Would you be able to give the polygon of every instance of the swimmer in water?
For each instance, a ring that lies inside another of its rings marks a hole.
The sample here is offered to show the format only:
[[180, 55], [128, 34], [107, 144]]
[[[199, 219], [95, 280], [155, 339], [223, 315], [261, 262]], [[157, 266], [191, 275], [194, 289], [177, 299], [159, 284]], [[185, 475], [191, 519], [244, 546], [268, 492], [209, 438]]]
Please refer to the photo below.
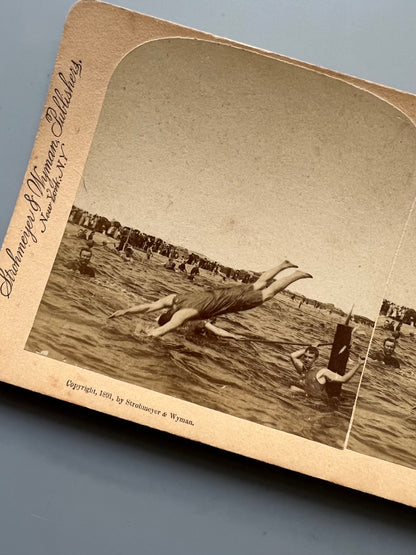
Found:
[[355, 366], [349, 370], [342, 376], [326, 368], [316, 367], [316, 362], [319, 356], [319, 352], [318, 348], [321, 344], [317, 343], [292, 353], [290, 356], [292, 363], [300, 376], [300, 387], [295, 386], [291, 386], [292, 391], [305, 393], [310, 397], [322, 399], [327, 399], [326, 384], [329, 382], [345, 383], [349, 381], [364, 362], [366, 358], [360, 357]]
[[150, 313], [156, 311], [169, 309], [160, 316], [158, 322], [160, 327], [149, 330], [147, 334], [154, 337], [162, 336], [176, 329], [189, 320], [208, 320], [224, 314], [234, 313], [251, 309], [261, 305], [266, 301], [271, 299], [278, 293], [297, 280], [313, 277], [309, 273], [297, 270], [290, 274], [275, 281], [273, 279], [276, 275], [284, 270], [298, 267], [287, 260], [263, 273], [254, 284], [241, 284], [229, 287], [216, 288], [208, 291], [197, 291], [184, 294], [171, 294], [155, 302], [136, 305], [126, 309], [119, 310], [109, 316], [110, 319], [128, 314]]

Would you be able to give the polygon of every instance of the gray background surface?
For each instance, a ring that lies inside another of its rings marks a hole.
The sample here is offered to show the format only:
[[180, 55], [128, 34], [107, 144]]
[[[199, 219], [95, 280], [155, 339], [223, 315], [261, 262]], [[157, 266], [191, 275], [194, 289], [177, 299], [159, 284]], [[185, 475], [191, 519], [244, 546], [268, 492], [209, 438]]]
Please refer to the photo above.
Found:
[[[0, 385], [0, 552], [9, 555], [129, 554], [273, 554], [415, 553], [414, 510], [135, 425], [6, 385]], [[415, 43], [416, 3], [412, 0], [325, 0], [204, 0], [122, 0], [123, 6], [249, 44], [416, 93], [416, 47]], [[4, 237], [25, 172], [42, 111], [66, 14], [72, 4], [71, 0], [26, 0], [3, 3], [0, 25], [1, 64], [0, 111], [1, 170], [0, 191], [0, 242]]]

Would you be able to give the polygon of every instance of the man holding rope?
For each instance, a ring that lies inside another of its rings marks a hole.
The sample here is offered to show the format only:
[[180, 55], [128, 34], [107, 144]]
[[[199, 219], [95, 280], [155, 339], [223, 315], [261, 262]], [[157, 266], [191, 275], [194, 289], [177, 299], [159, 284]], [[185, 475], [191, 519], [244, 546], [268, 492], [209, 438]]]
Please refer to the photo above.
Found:
[[[137, 314], [146, 313], [167, 309], [160, 317], [158, 321], [160, 327], [151, 329], [147, 334], [153, 337], [159, 337], [176, 329], [191, 320], [209, 320], [220, 315], [239, 312], [251, 309], [261, 305], [294, 282], [301, 279], [312, 278], [311, 274], [298, 270], [274, 282], [274, 277], [281, 272], [290, 268], [298, 267], [286, 260], [280, 264], [263, 273], [254, 284], [241, 284], [229, 287], [216, 288], [208, 291], [196, 291], [185, 294], [171, 294], [155, 302], [136, 305], [129, 308], [116, 311], [109, 318], [119, 317], [128, 314]], [[217, 332], [216, 335], [228, 336]], [[139, 325], [137, 331], [142, 331]], [[221, 329], [216, 327], [216, 331]]]

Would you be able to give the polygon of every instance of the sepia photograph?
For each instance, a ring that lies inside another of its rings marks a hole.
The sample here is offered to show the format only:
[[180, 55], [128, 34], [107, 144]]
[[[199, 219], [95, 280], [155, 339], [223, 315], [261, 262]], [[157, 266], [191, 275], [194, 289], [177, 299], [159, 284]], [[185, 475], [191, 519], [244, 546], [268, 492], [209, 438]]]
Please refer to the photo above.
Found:
[[416, 228], [416, 218], [412, 209], [406, 228], [386, 289], [386, 297], [383, 301], [377, 321], [357, 402], [348, 448], [363, 454], [369, 455], [416, 469], [416, 443], [415, 438], [416, 416], [416, 284], [414, 269], [415, 252], [414, 239]]
[[[400, 271], [397, 291], [408, 291], [402, 298], [393, 286], [399, 260], [389, 273], [414, 200], [414, 155], [416, 143], [415, 125], [400, 110], [375, 95], [337, 79], [239, 47], [193, 39], [171, 38], [151, 41], [130, 51], [114, 69], [60, 246], [25, 347], [27, 351], [223, 413], [340, 449], [345, 446], [361, 377], [363, 385], [358, 402], [348, 448], [367, 454], [361, 447], [375, 444], [368, 441], [368, 413], [374, 421], [374, 436], [382, 435], [370, 396], [389, 396], [390, 382], [376, 385], [370, 377], [373, 364], [383, 365], [380, 374], [387, 375], [388, 360], [370, 360], [375, 347], [391, 359], [404, 358], [413, 373], [411, 346], [416, 317], [407, 270]], [[400, 397], [407, 375], [393, 373]], [[401, 462], [388, 453], [387, 459], [404, 464], [414, 456], [409, 452]], [[375, 340], [362, 373], [373, 332]], [[384, 338], [394, 338], [394, 345], [382, 344]], [[402, 248], [403, 260], [413, 259]], [[402, 428], [402, 440], [410, 429]]]

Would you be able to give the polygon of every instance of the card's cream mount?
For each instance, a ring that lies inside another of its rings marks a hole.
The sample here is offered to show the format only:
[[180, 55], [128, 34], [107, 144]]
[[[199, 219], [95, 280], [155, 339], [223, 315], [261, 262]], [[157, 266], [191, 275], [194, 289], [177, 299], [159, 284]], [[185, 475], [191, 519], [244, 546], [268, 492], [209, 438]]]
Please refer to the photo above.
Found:
[[[413, 489], [416, 477], [414, 469], [348, 450], [349, 423], [344, 448], [338, 448], [265, 425], [192, 402], [118, 378], [31, 351], [26, 346], [66, 228], [71, 209], [77, 198], [87, 198], [89, 183], [85, 178], [95, 163], [105, 167], [96, 193], [108, 204], [121, 205], [116, 193], [113, 199], [104, 179], [112, 172], [99, 157], [103, 146], [96, 137], [106, 137], [105, 149], [113, 137], [115, 150], [128, 123], [128, 116], [116, 135], [111, 135], [116, 117], [112, 111], [121, 101], [116, 98], [111, 105], [112, 81], [123, 82], [131, 70], [128, 60], [136, 59], [143, 72], [136, 79], [145, 81], [155, 64], [160, 64], [165, 52], [164, 69], [180, 62], [196, 71], [189, 58], [197, 47], [199, 59], [211, 64], [211, 83], [221, 84], [226, 99], [238, 106], [241, 120], [249, 117], [243, 85], [231, 70], [233, 64], [241, 64], [241, 71], [264, 107], [282, 98], [269, 99], [274, 64], [279, 63], [281, 70], [275, 84], [302, 82], [308, 83], [311, 98], [316, 103], [316, 112], [309, 110], [310, 121], [307, 125], [314, 127], [322, 116], [322, 106], [330, 106], [335, 94], [346, 100], [336, 115], [348, 135], [351, 118], [348, 107], [354, 104], [367, 132], [365, 140], [357, 135], [344, 141], [338, 128], [331, 136], [336, 144], [346, 143], [345, 154], [351, 167], [343, 173], [350, 176], [362, 162], [351, 164], [357, 154], [349, 150], [355, 141], [363, 151], [367, 144], [369, 171], [376, 172], [374, 164], [380, 165], [375, 183], [369, 184], [374, 198], [378, 182], [381, 208], [392, 226], [391, 234], [379, 242], [389, 256], [380, 262], [379, 279], [372, 284], [375, 296], [369, 311], [380, 301], [390, 271], [386, 260], [393, 258], [412, 207], [415, 189], [413, 176], [416, 114], [416, 98], [412, 95], [379, 85], [100, 2], [85, 0], [75, 5], [67, 19], [39, 130], [15, 211], [0, 254], [0, 291], [2, 340], [0, 348], [1, 380], [31, 390], [263, 461], [414, 506], [416, 499]], [[207, 164], [227, 149], [227, 140], [242, 133], [241, 121], [228, 122], [229, 129], [205, 131], [210, 122], [201, 106], [193, 108], [193, 116], [200, 125], [201, 152], [206, 152]], [[249, 223], [236, 229], [236, 221], [228, 216], [219, 221], [224, 233], [240, 235], [233, 238], [240, 250], [253, 249], [258, 238]], [[265, 120], [265, 128], [251, 130], [258, 139], [263, 178], [274, 164], [264, 135], [268, 128]], [[374, 261], [365, 264], [363, 253], [367, 251], [356, 229], [350, 239], [352, 250], [364, 261], [356, 267], [367, 276], [374, 270]], [[315, 177], [327, 189], [326, 179], [346, 161], [333, 155], [324, 159], [325, 171], [314, 167]], [[256, 183], [246, 183], [241, 194], [250, 202], [267, 203], [269, 198]], [[360, 184], [352, 190], [346, 176], [343, 188], [357, 198], [356, 207], [368, 203]], [[162, 72], [153, 90], [142, 89], [144, 101], [149, 102], [164, 88]], [[309, 188], [294, 207], [302, 212], [306, 205], [315, 206]], [[201, 176], [190, 175], [186, 192], [191, 207], [192, 183], [201, 183]], [[133, 181], [127, 167], [113, 191], [123, 191], [123, 181]], [[182, 176], [176, 181], [170, 177], [170, 186], [165, 195], [175, 197]], [[349, 198], [339, 190], [340, 215]], [[232, 203], [223, 185], [213, 195], [224, 194], [224, 203]], [[290, 118], [297, 100], [292, 97], [285, 109]], [[172, 117], [183, 117], [182, 108], [172, 105]], [[207, 195], [196, 200], [205, 203], [209, 213], [211, 198]], [[294, 146], [288, 144], [281, 157], [290, 157]], [[192, 241], [193, 229], [185, 233], [181, 240]], [[314, 237], [303, 238], [304, 249], [308, 249]], [[174, 99], [181, 98], [181, 83], [179, 79]], [[392, 145], [384, 167], [381, 158], [386, 158], [386, 144]], [[221, 146], [213, 150], [212, 143], [214, 135]], [[333, 261], [329, 256], [326, 273], [331, 272]], [[159, 179], [164, 180], [163, 168], [159, 165]], [[266, 216], [266, 230], [274, 227]], [[363, 298], [369, 297], [363, 284], [361, 291]], [[305, 289], [306, 296], [313, 297], [313, 289]], [[213, 71], [212, 58], [218, 65], [218, 71]], [[138, 188], [137, 203], [144, 196]], [[135, 197], [128, 196], [127, 203], [135, 203]], [[212, 240], [221, 243], [219, 236], [212, 235]], [[143, 158], [143, 176], [148, 171]], [[165, 61], [174, 53], [175, 62]], [[353, 274], [344, 281], [353, 283]], [[280, 146], [288, 142], [283, 136]], [[334, 238], [334, 254], [338, 247]], [[330, 128], [331, 121], [321, 128]]]

